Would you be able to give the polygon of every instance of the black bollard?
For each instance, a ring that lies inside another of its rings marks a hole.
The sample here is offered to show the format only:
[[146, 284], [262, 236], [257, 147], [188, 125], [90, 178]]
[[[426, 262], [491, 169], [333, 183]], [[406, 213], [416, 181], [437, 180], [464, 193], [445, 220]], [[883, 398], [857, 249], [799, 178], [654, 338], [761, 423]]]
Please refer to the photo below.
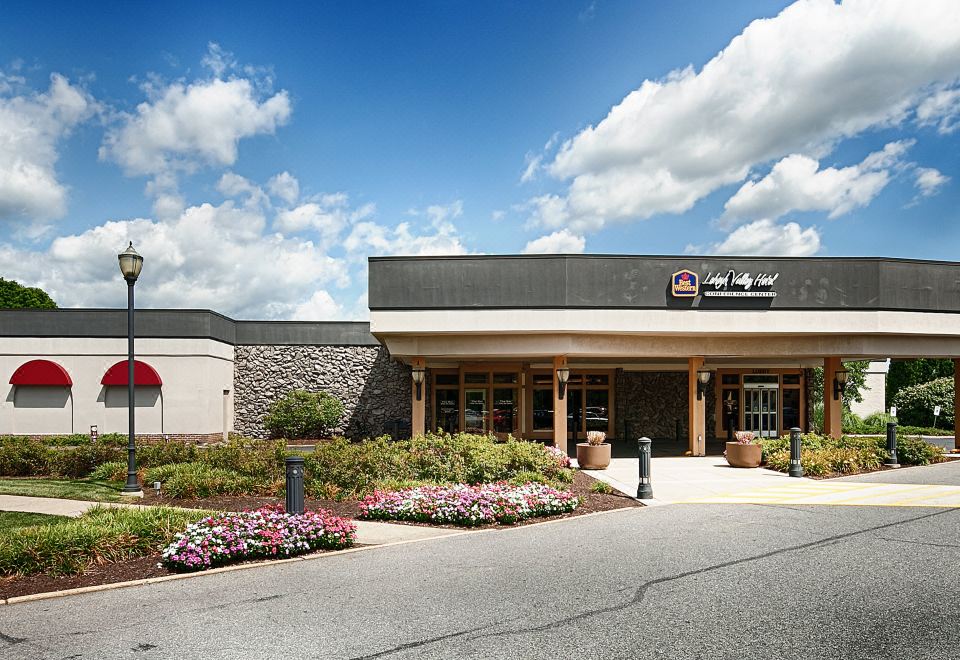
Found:
[[646, 437], [641, 437], [638, 442], [639, 474], [639, 482], [637, 494], [637, 499], [653, 499], [653, 494], [651, 479], [651, 448], [652, 442], [650, 438]]
[[891, 468], [899, 468], [897, 452], [897, 423], [893, 422], [887, 422], [887, 444], [888, 458], [884, 465]]
[[297, 456], [287, 457], [285, 461], [286, 469], [286, 498], [285, 505], [287, 513], [300, 514], [304, 513], [304, 461], [303, 457]]
[[790, 431], [790, 453], [791, 455], [788, 474], [791, 477], [803, 477], [803, 470], [801, 462], [801, 441], [802, 429], [793, 426]]

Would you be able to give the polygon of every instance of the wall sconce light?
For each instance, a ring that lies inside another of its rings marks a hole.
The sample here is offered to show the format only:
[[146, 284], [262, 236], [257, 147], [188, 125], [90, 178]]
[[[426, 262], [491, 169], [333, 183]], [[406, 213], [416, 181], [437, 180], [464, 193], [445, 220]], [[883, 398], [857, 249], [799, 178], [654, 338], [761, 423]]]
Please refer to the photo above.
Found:
[[834, 400], [839, 400], [848, 380], [848, 372], [845, 370], [839, 370], [835, 372], [835, 376], [833, 382], [833, 396]]
[[565, 394], [566, 386], [568, 382], [570, 373], [569, 368], [564, 367], [557, 369], [558, 391], [559, 399], [563, 399]]
[[709, 381], [711, 376], [711, 371], [703, 369], [705, 370], [698, 370], [697, 375], [697, 401], [701, 400], [706, 389], [706, 385]]
[[416, 387], [416, 400], [420, 401], [422, 397], [422, 386], [425, 376], [425, 368], [421, 367], [414, 367], [412, 370], [412, 379]]

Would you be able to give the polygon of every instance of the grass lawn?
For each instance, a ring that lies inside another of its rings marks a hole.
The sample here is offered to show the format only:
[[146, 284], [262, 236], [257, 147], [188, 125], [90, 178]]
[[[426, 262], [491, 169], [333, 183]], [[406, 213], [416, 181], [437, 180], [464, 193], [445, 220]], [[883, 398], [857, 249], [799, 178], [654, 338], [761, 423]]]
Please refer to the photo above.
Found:
[[91, 501], [112, 502], [124, 501], [120, 493], [121, 486], [112, 482], [82, 479], [12, 478], [0, 478], [0, 495], [14, 495], [57, 498]]
[[16, 529], [39, 525], [54, 525], [69, 520], [68, 517], [33, 513], [0, 511], [0, 535], [2, 535]]

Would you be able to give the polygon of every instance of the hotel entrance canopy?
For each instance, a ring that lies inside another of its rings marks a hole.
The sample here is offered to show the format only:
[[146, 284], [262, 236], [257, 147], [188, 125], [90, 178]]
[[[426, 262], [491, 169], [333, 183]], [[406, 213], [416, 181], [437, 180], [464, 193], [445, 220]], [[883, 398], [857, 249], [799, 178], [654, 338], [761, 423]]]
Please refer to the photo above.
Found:
[[[691, 450], [704, 433], [705, 415], [696, 383], [699, 371], [731, 369], [803, 369], [821, 365], [830, 373], [841, 371], [843, 360], [934, 357], [960, 359], [960, 263], [882, 258], [808, 258], [582, 255], [533, 255], [527, 256], [382, 257], [369, 259], [369, 300], [371, 333], [388, 348], [393, 357], [421, 369], [461, 369], [464, 364], [520, 363], [526, 375], [538, 369], [556, 372], [562, 368], [670, 371], [688, 373]], [[558, 445], [567, 442], [565, 405], [555, 390], [553, 432]], [[840, 401], [825, 392], [824, 428], [839, 435]], [[414, 431], [424, 427], [423, 402], [413, 401]], [[461, 392], [460, 408], [468, 403]], [[532, 401], [521, 392], [520, 401]]]

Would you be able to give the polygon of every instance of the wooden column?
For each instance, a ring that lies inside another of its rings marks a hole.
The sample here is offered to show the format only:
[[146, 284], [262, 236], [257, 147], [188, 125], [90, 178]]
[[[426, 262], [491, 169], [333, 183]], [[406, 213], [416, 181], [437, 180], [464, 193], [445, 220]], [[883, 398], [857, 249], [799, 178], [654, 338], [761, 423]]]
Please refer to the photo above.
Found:
[[954, 424], [955, 428], [954, 444], [954, 448], [960, 448], [960, 359], [954, 359], [954, 376], [955, 398], [954, 410], [955, 420]]
[[[417, 385], [411, 380], [411, 399], [412, 405], [411, 432], [412, 436], [423, 435], [425, 432], [426, 412], [425, 408], [426, 400], [426, 390], [427, 384], [425, 380], [421, 387], [421, 395], [418, 401], [417, 396]], [[411, 367], [425, 367], [425, 360], [422, 358], [414, 358], [411, 362]]]
[[825, 357], [824, 362], [823, 385], [823, 433], [838, 439], [842, 434], [842, 398], [834, 399], [834, 380], [836, 372], [842, 368], [841, 358], [837, 357]]
[[553, 364], [553, 429], [555, 446], [567, 452], [567, 407], [568, 393], [565, 392], [562, 400], [559, 395], [559, 385], [557, 377], [557, 369], [567, 366], [567, 360], [565, 356], [554, 357]]
[[695, 456], [705, 456], [705, 397], [697, 398], [698, 378], [698, 371], [704, 367], [704, 357], [691, 357], [688, 361], [688, 413], [689, 447], [690, 453]]

